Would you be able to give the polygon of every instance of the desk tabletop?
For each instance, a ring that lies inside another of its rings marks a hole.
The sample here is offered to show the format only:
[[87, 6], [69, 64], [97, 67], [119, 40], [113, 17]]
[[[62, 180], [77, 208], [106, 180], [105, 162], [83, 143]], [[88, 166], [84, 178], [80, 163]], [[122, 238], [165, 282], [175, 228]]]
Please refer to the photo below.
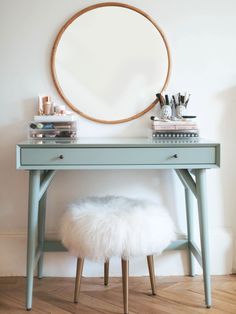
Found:
[[27, 140], [17, 144], [17, 146], [22, 147], [34, 148], [39, 147], [43, 148], [54, 147], [102, 147], [194, 147], [200, 147], [219, 146], [220, 144], [214, 141], [206, 139], [200, 138], [173, 139], [154, 139], [145, 137], [141, 138], [125, 138], [127, 137], [119, 138], [87, 138], [79, 138], [75, 140], [53, 139], [39, 140], [41, 139], [33, 140]]
[[192, 168], [209, 168], [218, 167], [220, 163], [220, 145], [215, 142], [199, 138], [158, 140], [149, 138], [80, 138], [76, 140], [65, 140], [59, 139], [47, 140], [30, 140], [17, 144], [16, 152], [17, 154], [17, 169], [24, 169], [92, 169], [125, 169], [157, 169], [170, 168], [175, 169], [180, 168], [185, 169]]

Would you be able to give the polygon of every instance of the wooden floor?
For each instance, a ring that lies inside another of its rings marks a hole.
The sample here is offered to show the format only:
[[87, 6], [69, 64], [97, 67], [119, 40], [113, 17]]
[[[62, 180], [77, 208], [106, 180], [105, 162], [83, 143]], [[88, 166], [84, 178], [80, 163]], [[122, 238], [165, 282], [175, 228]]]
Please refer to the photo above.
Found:
[[[216, 276], [212, 278], [213, 290], [213, 307], [207, 310], [204, 306], [203, 284], [201, 277], [190, 278], [190, 277], [157, 277], [157, 284], [158, 294], [155, 296], [151, 296], [150, 291], [149, 279], [146, 277], [130, 278], [129, 313], [150, 314], [185, 314], [206, 313], [213, 314], [236, 313], [236, 276]], [[33, 307], [31, 314], [40, 313], [66, 314], [70, 313], [89, 314], [94, 313], [101, 314], [123, 313], [122, 295], [121, 282], [121, 278], [111, 278], [109, 286], [104, 288], [102, 278], [83, 278], [80, 297], [80, 301], [77, 305], [72, 302], [73, 298], [74, 280], [70, 278], [45, 278], [41, 280], [35, 279]], [[0, 314], [10, 314], [27, 313], [24, 309], [24, 301], [25, 279], [21, 277], [6, 277], [0, 279]]]

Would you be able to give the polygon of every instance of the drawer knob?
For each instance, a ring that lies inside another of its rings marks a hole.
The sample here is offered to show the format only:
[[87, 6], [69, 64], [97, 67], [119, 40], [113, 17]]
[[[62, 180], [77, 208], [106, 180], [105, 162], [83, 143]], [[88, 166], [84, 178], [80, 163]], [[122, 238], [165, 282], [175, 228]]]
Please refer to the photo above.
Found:
[[60, 154], [59, 159], [64, 159], [64, 157], [65, 156], [61, 155]]
[[174, 158], [178, 158], [178, 155], [176, 154], [173, 155]]

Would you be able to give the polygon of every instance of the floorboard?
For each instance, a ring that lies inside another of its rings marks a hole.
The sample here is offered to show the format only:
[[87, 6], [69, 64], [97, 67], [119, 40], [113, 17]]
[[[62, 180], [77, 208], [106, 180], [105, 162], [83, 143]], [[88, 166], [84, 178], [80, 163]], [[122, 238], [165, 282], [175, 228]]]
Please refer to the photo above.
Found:
[[[151, 292], [149, 278], [145, 277], [131, 277], [129, 284], [129, 314], [199, 314], [203, 313], [214, 314], [236, 314], [236, 275], [228, 276], [212, 276], [213, 294], [213, 306], [210, 310], [205, 308], [204, 303], [204, 294], [202, 276], [190, 277], [157, 277], [157, 295], [152, 297]], [[74, 279], [70, 278], [50, 278], [39, 279], [35, 278], [34, 289], [33, 309], [30, 314], [95, 314], [116, 314], [123, 313], [123, 304], [122, 295], [121, 278], [110, 278], [110, 282], [108, 287], [103, 286], [103, 278], [83, 278], [82, 283], [79, 304], [73, 304]], [[0, 277], [0, 314], [17, 314], [26, 313], [24, 308], [25, 290], [25, 278], [19, 277]]]

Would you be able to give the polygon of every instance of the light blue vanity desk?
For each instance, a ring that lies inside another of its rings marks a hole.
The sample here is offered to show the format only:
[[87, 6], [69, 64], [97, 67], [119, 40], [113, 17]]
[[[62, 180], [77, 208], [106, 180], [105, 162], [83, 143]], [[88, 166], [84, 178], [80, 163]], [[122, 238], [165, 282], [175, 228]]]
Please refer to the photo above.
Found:
[[[194, 256], [203, 269], [206, 307], [211, 307], [211, 288], [209, 262], [207, 211], [207, 198], [205, 178], [207, 169], [219, 167], [220, 163], [220, 144], [203, 139], [159, 140], [154, 140], [146, 138], [83, 138], [74, 141], [52, 140], [28, 140], [17, 145], [17, 169], [29, 171], [28, 229], [27, 270], [26, 309], [32, 309], [33, 278], [35, 266], [38, 266], [38, 277], [42, 279], [43, 261], [43, 253], [50, 251], [61, 251], [65, 250], [59, 241], [44, 241], [46, 198], [47, 190], [57, 170], [94, 169], [98, 170], [109, 169], [174, 169], [185, 188], [187, 227], [187, 239], [174, 242], [166, 249], [188, 249], [189, 255], [189, 275], [194, 275], [193, 260]], [[193, 241], [193, 197], [197, 198], [201, 244], [201, 251]]]

